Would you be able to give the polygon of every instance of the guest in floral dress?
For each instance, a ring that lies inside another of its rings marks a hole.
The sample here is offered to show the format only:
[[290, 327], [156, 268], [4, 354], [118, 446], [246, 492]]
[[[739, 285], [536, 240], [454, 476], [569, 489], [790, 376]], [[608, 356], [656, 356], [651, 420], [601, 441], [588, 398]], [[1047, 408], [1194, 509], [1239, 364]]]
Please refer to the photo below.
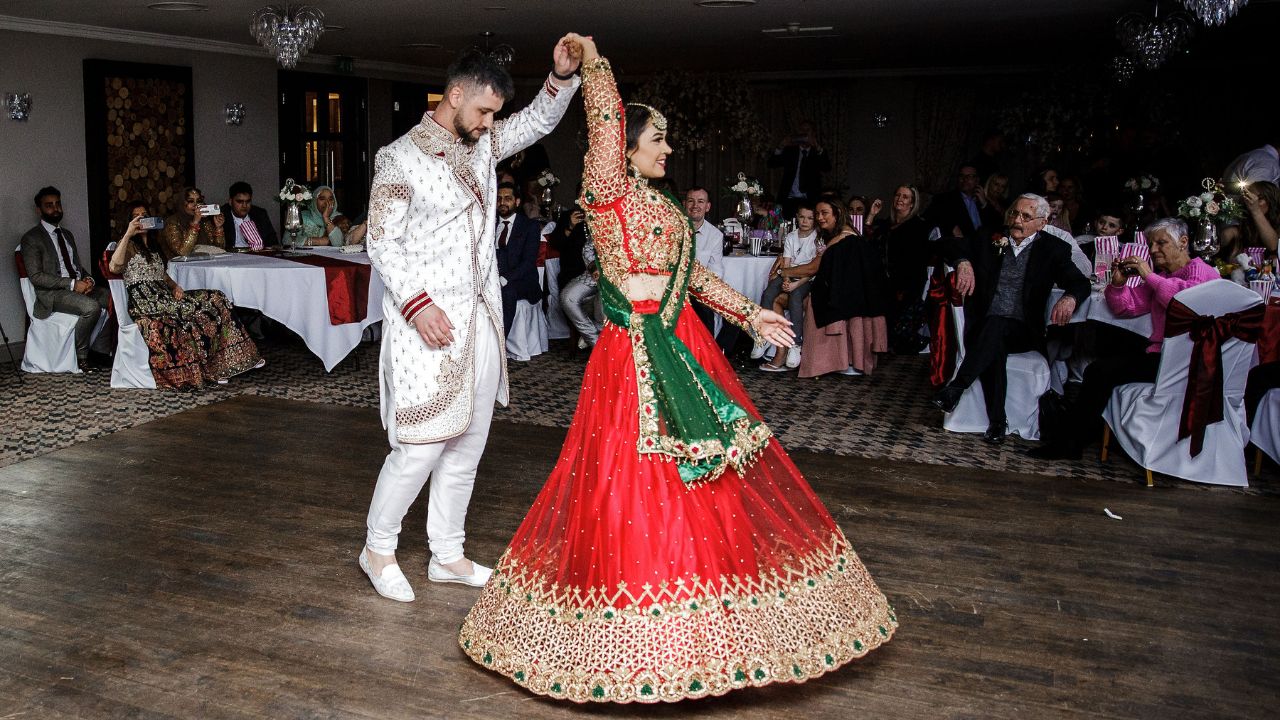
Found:
[[158, 388], [195, 389], [211, 383], [226, 383], [230, 377], [265, 364], [253, 342], [231, 312], [231, 305], [221, 292], [214, 290], [183, 290], [166, 272], [168, 249], [156, 237], [155, 231], [145, 231], [140, 226], [140, 219], [148, 214], [144, 203], [134, 203], [129, 209], [127, 230], [110, 257], [109, 270], [123, 276], [128, 296], [128, 313], [137, 324], [150, 351], [150, 365]]

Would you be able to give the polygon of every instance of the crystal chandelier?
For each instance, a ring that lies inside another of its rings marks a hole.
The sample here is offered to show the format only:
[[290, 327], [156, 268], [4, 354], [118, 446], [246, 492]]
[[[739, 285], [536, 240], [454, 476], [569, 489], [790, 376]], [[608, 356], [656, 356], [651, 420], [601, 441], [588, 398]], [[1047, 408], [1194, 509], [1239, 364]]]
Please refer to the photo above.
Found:
[[250, 33], [264, 47], [275, 54], [281, 67], [291, 69], [295, 67], [300, 57], [308, 52], [315, 44], [324, 30], [324, 15], [317, 7], [305, 5], [291, 7], [287, 2], [284, 6], [268, 6], [260, 9], [251, 16]]
[[1149, 19], [1137, 13], [1130, 13], [1117, 20], [1117, 37], [1124, 49], [1143, 67], [1148, 70], [1153, 70], [1161, 66], [1172, 53], [1180, 48], [1191, 34], [1191, 23], [1186, 15], [1176, 12], [1170, 14], [1162, 19], [1159, 15], [1159, 5], [1157, 1], [1154, 18]]
[[1248, 0], [1181, 0], [1182, 4], [1200, 20], [1204, 25], [1214, 27], [1222, 25], [1248, 3]]
[[1135, 71], [1135, 62], [1131, 57], [1123, 55], [1119, 55], [1114, 57], [1110, 65], [1113, 79], [1117, 85], [1124, 86], [1128, 84], [1133, 78]]
[[504, 43], [500, 43], [490, 48], [491, 41], [495, 37], [495, 33], [491, 31], [484, 31], [480, 35], [483, 40], [483, 48], [478, 44], [473, 46], [474, 49], [488, 56], [498, 64], [504, 68], [509, 68], [514, 59], [514, 49], [511, 45]]

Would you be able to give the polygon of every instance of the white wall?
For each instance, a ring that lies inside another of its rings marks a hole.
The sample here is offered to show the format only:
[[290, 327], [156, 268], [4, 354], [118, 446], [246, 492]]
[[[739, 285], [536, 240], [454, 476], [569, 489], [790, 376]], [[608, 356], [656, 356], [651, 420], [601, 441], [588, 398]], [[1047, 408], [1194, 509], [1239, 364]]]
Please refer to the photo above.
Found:
[[[66, 226], [75, 233], [84, 264], [90, 265], [83, 76], [84, 58], [184, 66], [192, 67], [195, 180], [211, 201], [224, 202], [227, 185], [240, 178], [253, 184], [261, 205], [269, 201], [278, 177], [277, 144], [276, 66], [269, 57], [259, 58], [22, 32], [0, 31], [0, 93], [25, 92], [32, 94], [32, 115], [26, 123], [0, 119], [0, 320], [13, 343], [22, 339], [26, 320], [15, 273], [9, 255], [23, 233], [39, 221], [31, 199], [37, 189], [52, 184], [62, 191]], [[246, 121], [239, 127], [228, 126], [223, 119], [223, 106], [232, 101], [246, 105]]]

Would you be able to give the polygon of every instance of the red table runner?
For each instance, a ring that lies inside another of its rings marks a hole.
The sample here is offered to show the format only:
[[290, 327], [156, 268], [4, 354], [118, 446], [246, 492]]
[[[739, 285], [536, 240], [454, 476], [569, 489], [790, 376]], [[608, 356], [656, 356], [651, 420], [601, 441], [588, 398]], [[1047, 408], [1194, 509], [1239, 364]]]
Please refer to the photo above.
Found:
[[371, 273], [371, 265], [319, 255], [299, 255], [284, 258], [296, 262], [324, 268], [326, 278], [326, 287], [331, 325], [339, 325], [363, 321], [366, 317]]
[[1273, 295], [1267, 304], [1266, 312], [1263, 322], [1263, 330], [1258, 342], [1259, 362], [1264, 363], [1280, 361], [1280, 296]]

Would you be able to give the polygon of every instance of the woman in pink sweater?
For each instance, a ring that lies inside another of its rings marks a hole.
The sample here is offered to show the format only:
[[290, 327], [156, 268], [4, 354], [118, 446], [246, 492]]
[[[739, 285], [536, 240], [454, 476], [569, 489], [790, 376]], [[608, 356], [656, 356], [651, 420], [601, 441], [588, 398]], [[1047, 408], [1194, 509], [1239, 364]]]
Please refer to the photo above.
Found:
[[[1151, 313], [1152, 332], [1145, 352], [1123, 354], [1095, 361], [1086, 368], [1079, 397], [1070, 409], [1060, 437], [1042, 437], [1042, 445], [1029, 453], [1034, 457], [1045, 459], [1079, 459], [1081, 448], [1100, 435], [1101, 414], [1115, 388], [1128, 383], [1154, 382], [1158, 371], [1168, 304], [1180, 290], [1219, 278], [1218, 272], [1202, 260], [1190, 256], [1188, 230], [1185, 222], [1176, 218], [1164, 218], [1148, 226], [1145, 232], [1154, 269], [1138, 257], [1121, 258], [1112, 263], [1111, 281], [1105, 292], [1105, 298], [1112, 312], [1119, 317], [1132, 317]], [[1135, 274], [1144, 281], [1136, 287], [1126, 286], [1126, 280]]]

